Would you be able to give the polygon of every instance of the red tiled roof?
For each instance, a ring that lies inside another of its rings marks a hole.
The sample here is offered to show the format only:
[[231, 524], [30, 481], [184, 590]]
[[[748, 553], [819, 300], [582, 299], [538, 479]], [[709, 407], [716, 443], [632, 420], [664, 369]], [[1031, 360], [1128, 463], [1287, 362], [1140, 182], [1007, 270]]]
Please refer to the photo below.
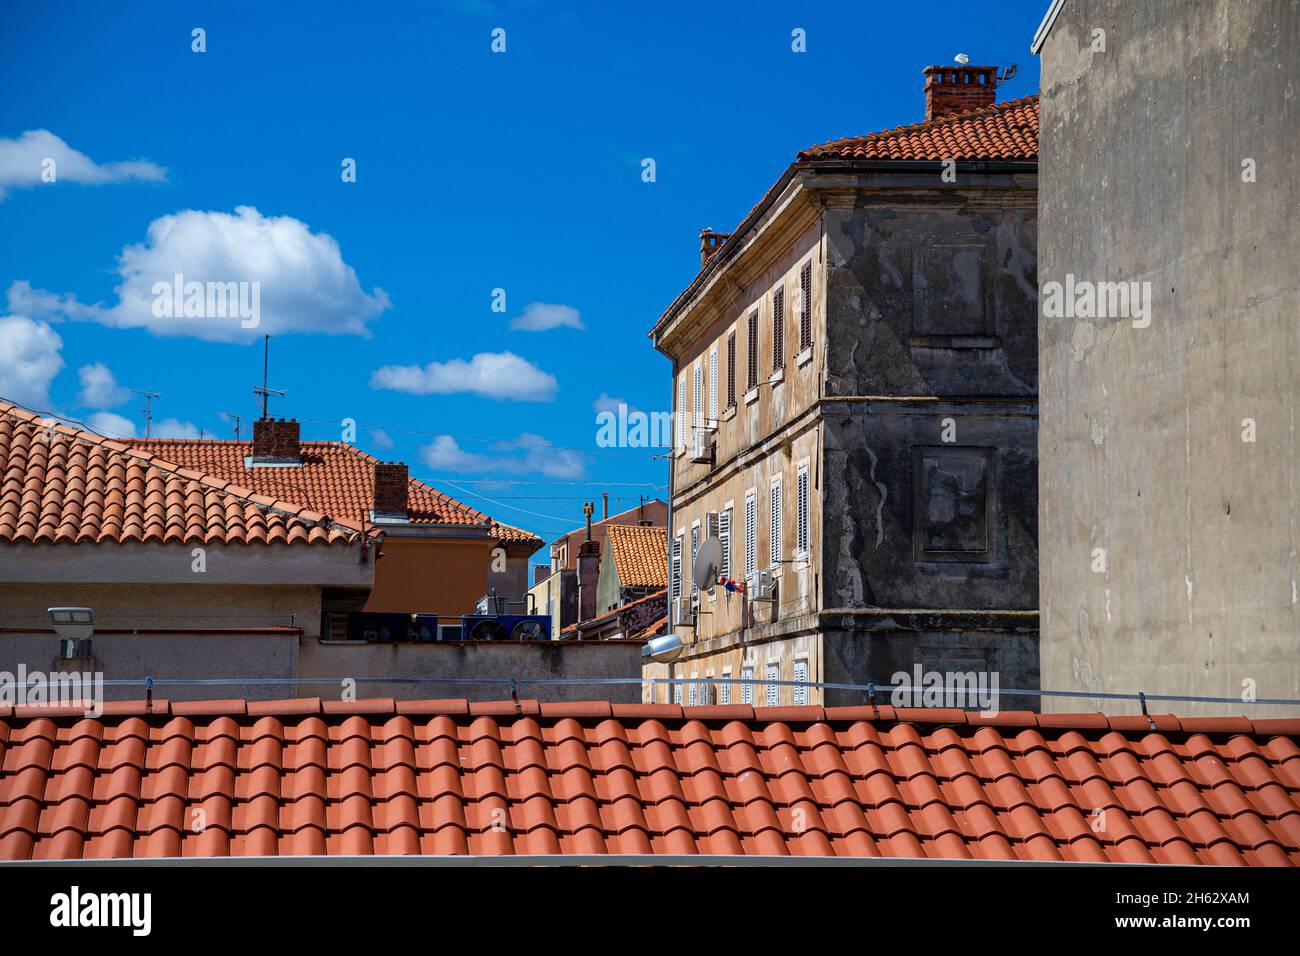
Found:
[[30, 543], [95, 542], [310, 543], [349, 542], [357, 537], [359, 526], [238, 483], [214, 478], [120, 442], [39, 417], [12, 404], [0, 401], [0, 541]]
[[797, 154], [800, 161], [829, 159], [852, 160], [881, 160], [1036, 161], [1038, 154], [1039, 105], [1037, 95], [1025, 97], [864, 136], [848, 137], [808, 148]]
[[614, 524], [607, 527], [607, 538], [620, 583], [624, 587], [667, 587], [667, 528], [662, 526], [620, 525]]
[[[131, 439], [122, 443], [146, 450], [190, 468], [253, 488], [261, 493], [301, 503], [306, 506], [359, 521], [368, 516], [373, 499], [374, 467], [378, 459], [344, 442], [301, 442], [301, 468], [245, 467], [244, 460], [252, 455], [252, 442], [224, 440], [158, 439]], [[505, 525], [414, 478], [408, 478], [409, 515], [411, 523], [462, 526], [488, 526], [490, 534], [504, 541], [541, 544], [541, 539], [526, 531]]]
[[99, 720], [26, 708], [0, 710], [0, 859], [339, 854], [445, 854], [694, 853], [1272, 865], [1300, 865], [1300, 720], [1194, 719], [1129, 717], [1006, 713], [988, 720], [959, 711], [880, 708], [762, 708], [573, 703], [429, 701], [396, 703], [390, 699], [347, 703], [218, 701], [109, 704]]

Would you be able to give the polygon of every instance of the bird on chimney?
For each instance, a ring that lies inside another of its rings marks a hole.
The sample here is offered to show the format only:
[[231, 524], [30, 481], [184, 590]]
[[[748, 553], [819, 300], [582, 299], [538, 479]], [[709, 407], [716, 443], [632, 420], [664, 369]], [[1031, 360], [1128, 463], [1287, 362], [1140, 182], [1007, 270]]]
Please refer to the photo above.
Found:
[[958, 64], [965, 65], [970, 62], [969, 56], [965, 53], [958, 53], [954, 58]]

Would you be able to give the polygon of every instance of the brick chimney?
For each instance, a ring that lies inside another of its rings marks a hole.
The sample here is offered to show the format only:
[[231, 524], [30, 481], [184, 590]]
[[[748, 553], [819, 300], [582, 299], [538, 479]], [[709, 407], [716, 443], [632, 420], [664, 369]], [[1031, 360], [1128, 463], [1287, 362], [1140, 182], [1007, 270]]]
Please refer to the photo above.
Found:
[[405, 518], [408, 514], [408, 469], [406, 464], [399, 462], [376, 462], [374, 469], [374, 487], [372, 505], [373, 513], [379, 515], [400, 515]]
[[925, 119], [929, 120], [965, 111], [992, 105], [996, 100], [997, 68], [992, 66], [936, 66], [925, 67]]
[[701, 270], [705, 267], [711, 258], [732, 234], [716, 232], [707, 228], [700, 232]]
[[534, 575], [533, 585], [535, 586], [543, 582], [549, 578], [552, 572], [551, 566], [546, 564], [537, 564], [533, 565]]
[[253, 421], [253, 452], [252, 456], [255, 461], [300, 462], [300, 426], [296, 420], [261, 418]]
[[596, 595], [600, 566], [600, 542], [595, 540], [585, 540], [580, 543], [577, 560], [578, 600], [578, 620], [583, 623], [596, 617]]

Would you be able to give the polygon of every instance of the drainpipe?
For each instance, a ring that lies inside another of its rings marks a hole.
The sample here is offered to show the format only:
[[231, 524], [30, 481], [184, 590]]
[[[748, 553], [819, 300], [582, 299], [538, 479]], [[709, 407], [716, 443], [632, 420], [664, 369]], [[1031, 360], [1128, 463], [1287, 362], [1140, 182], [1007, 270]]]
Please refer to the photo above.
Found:
[[[672, 422], [670, 453], [668, 457], [669, 465], [669, 479], [667, 493], [666, 566], [669, 572], [671, 586], [673, 527], [674, 514], [675, 448], [676, 423]], [[670, 394], [674, 403], [677, 395], [677, 377], [680, 371], [676, 359], [664, 352], [656, 342], [654, 346], [657, 351], [669, 358], [672, 364], [672, 382]], [[675, 623], [672, 616], [673, 611], [670, 587], [667, 597], [668, 613], [668, 634], [675, 633]], [[668, 662], [667, 667], [667, 675], [670, 680], [675, 676], [673, 662]], [[667, 703], [671, 705], [673, 698], [671, 684], [667, 686]], [[674, 414], [681, 414], [681, 410], [674, 408]]]

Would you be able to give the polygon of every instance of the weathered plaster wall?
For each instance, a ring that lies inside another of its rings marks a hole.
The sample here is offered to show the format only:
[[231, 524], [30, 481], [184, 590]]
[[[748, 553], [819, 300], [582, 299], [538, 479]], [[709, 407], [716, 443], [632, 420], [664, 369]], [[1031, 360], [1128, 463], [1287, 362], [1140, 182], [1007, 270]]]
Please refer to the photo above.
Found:
[[[1040, 318], [1043, 683], [1055, 688], [1240, 697], [1252, 684], [1259, 697], [1300, 697], [1300, 561], [1300, 450], [1297, 446], [1297, 399], [1300, 394], [1300, 259], [1295, 151], [1300, 138], [1300, 5], [1294, 0], [1206, 0], [1194, 3], [1131, 3], [1124, 0], [1068, 0], [1042, 49], [1040, 281], [1149, 281], [1153, 298], [1149, 326], [1135, 328], [1133, 318]], [[1288, 712], [1281, 707], [1182, 703], [1159, 705], [1180, 714], [1237, 713], [1270, 717]], [[1086, 708], [1132, 712], [1134, 705], [1092, 700]], [[1048, 701], [1054, 710], [1084, 710], [1082, 700]], [[1253, 159], [1256, 182], [1243, 182], [1243, 162]], [[1105, 51], [1093, 50], [1097, 30], [1104, 30]], [[1250, 419], [1256, 440], [1243, 441]]]

